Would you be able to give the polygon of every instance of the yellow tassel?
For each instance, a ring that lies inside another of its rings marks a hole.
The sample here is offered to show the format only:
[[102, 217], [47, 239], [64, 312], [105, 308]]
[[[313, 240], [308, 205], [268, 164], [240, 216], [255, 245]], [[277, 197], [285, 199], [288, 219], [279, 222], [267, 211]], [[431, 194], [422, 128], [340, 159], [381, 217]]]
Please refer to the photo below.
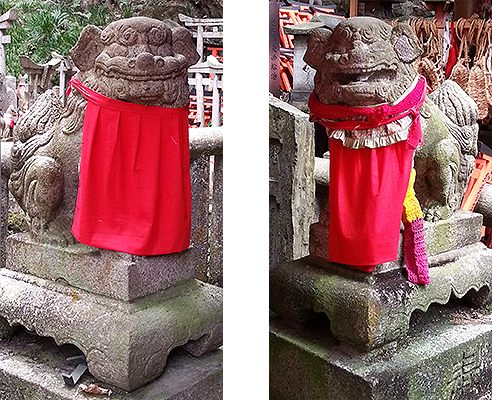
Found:
[[412, 169], [411, 173], [408, 187], [405, 199], [403, 205], [402, 219], [404, 223], [409, 223], [414, 221], [418, 219], [423, 219], [423, 214], [418, 200], [416, 197], [414, 187], [416, 173], [415, 169]]

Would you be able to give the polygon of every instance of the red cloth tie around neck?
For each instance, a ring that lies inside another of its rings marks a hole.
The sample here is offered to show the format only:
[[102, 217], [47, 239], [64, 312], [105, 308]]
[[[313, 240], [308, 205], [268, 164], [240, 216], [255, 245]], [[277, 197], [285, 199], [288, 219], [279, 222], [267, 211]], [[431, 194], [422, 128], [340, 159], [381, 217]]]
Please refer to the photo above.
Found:
[[[324, 126], [331, 129], [352, 130], [370, 129], [378, 127], [403, 118], [411, 114], [414, 118], [408, 139], [409, 143], [415, 148], [421, 143], [422, 137], [419, 116], [419, 110], [425, 101], [426, 93], [426, 82], [425, 77], [421, 76], [415, 88], [402, 100], [393, 106], [385, 104], [375, 107], [352, 107], [336, 105], [327, 105], [320, 102], [317, 97], [314, 91], [311, 94], [308, 103], [311, 115]], [[354, 118], [364, 116], [364, 120]]]

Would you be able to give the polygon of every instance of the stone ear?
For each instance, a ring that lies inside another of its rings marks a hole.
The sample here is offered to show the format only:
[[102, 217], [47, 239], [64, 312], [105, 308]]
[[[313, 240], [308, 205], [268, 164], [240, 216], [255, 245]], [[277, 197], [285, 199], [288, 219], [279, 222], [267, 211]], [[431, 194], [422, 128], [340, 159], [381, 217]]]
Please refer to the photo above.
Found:
[[318, 28], [313, 30], [309, 36], [307, 46], [307, 50], [304, 56], [304, 61], [313, 68], [317, 70], [321, 66], [327, 52], [328, 48], [328, 41], [332, 33], [329, 29], [323, 28]]
[[70, 51], [70, 55], [74, 63], [80, 71], [86, 71], [93, 68], [96, 57], [101, 53], [103, 46], [101, 40], [101, 36], [102, 30], [93, 25], [87, 25], [82, 31], [78, 41], [74, 47]]
[[188, 67], [195, 64], [200, 60], [200, 56], [197, 52], [193, 39], [190, 33], [186, 28], [182, 27], [176, 27], [172, 29], [172, 45], [174, 53], [184, 55], [187, 61]]
[[391, 40], [396, 53], [401, 60], [406, 63], [411, 63], [417, 59], [423, 52], [414, 33], [412, 29], [408, 24], [404, 23], [400, 23], [393, 27], [392, 33]]

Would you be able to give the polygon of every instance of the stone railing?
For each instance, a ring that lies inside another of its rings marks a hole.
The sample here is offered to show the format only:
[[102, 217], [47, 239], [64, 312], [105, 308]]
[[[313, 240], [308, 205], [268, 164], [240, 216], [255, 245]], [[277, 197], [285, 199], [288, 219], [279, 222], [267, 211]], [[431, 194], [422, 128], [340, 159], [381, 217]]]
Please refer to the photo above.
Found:
[[223, 228], [222, 224], [223, 216], [223, 157], [222, 153], [223, 135], [223, 128], [196, 128], [189, 130], [190, 136], [191, 179], [192, 183], [192, 234], [191, 241], [196, 253], [195, 273], [198, 279], [211, 284], [222, 286], [223, 242]]
[[[196, 277], [201, 280], [222, 287], [222, 261], [223, 257], [222, 222], [222, 176], [223, 171], [222, 142], [223, 137], [221, 128], [197, 128], [190, 130], [190, 146], [192, 193], [192, 226], [191, 243], [196, 252], [195, 267]], [[7, 185], [10, 169], [9, 157], [12, 142], [2, 142], [1, 197], [1, 225], [2, 267], [4, 267], [6, 255], [4, 249], [5, 239], [7, 235], [9, 200]]]

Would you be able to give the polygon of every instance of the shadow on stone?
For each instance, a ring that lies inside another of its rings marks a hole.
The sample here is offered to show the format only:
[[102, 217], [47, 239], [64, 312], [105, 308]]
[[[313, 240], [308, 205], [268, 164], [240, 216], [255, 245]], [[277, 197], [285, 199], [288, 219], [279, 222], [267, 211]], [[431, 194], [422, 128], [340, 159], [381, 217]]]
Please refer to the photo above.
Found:
[[325, 313], [321, 312], [316, 312], [313, 310], [308, 313], [305, 322], [304, 329], [311, 331], [317, 331], [330, 332], [330, 321], [328, 317]]

